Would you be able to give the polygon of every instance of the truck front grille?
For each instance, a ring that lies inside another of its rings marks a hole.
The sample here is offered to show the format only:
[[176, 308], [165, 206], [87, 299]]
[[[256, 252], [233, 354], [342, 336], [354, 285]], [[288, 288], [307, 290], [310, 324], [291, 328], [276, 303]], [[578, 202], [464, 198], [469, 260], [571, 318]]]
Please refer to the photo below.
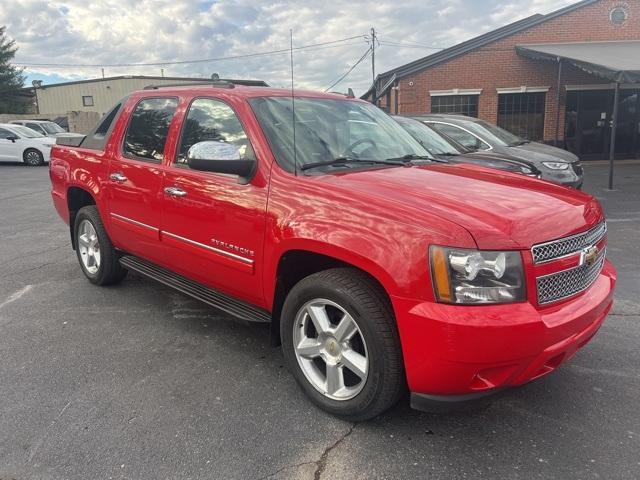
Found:
[[537, 278], [538, 304], [545, 304], [563, 299], [579, 293], [587, 289], [596, 279], [600, 273], [604, 264], [606, 249], [603, 249], [594, 263], [590, 265], [584, 264], [578, 267]]
[[566, 255], [578, 252], [585, 248], [595, 245], [603, 238], [607, 230], [606, 223], [604, 221], [591, 229], [583, 233], [532, 246], [532, 252], [534, 263], [540, 263], [556, 259]]

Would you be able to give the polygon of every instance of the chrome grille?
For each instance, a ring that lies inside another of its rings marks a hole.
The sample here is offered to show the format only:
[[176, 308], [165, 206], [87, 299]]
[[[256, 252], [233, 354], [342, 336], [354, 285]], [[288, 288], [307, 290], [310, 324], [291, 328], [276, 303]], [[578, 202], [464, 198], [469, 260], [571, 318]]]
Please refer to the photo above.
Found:
[[594, 263], [590, 265], [584, 264], [578, 267], [537, 278], [538, 304], [544, 304], [560, 300], [571, 296], [586, 290], [596, 279], [602, 269], [605, 259], [607, 249], [603, 249]]
[[570, 254], [578, 252], [585, 248], [592, 246], [598, 242], [605, 234], [607, 230], [606, 223], [604, 221], [586, 232], [537, 245], [532, 246], [532, 252], [534, 263], [539, 263], [551, 260]]

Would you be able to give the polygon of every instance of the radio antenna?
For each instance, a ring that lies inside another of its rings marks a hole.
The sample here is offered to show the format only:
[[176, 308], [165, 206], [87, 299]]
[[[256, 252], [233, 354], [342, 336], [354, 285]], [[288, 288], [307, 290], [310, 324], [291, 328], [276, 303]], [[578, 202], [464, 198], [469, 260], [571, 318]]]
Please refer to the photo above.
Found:
[[298, 172], [297, 165], [296, 131], [295, 105], [294, 90], [294, 72], [293, 49], [293, 29], [290, 29], [290, 59], [291, 81], [291, 93], [292, 115], [293, 142], [294, 171], [294, 173], [297, 177]]

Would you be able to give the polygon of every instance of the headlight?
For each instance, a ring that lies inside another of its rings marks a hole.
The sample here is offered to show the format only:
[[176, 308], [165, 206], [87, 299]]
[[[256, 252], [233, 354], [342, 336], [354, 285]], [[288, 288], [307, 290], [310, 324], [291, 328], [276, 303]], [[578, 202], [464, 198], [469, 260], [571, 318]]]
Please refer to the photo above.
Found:
[[553, 170], [564, 170], [568, 169], [569, 165], [568, 163], [564, 162], [542, 162], [544, 166], [545, 166]]
[[430, 259], [432, 279], [437, 300], [441, 302], [463, 304], [480, 304], [521, 302], [525, 300], [524, 276], [521, 256], [519, 252], [509, 251], [502, 252], [473, 250], [435, 246], [430, 246]]

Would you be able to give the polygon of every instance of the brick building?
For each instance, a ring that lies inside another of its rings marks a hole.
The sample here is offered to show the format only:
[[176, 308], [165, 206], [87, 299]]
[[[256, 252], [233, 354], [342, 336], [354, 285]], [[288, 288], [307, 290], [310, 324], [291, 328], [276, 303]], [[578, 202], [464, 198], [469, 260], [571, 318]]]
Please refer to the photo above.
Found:
[[[626, 52], [634, 52], [640, 59], [640, 0], [585, 0], [546, 15], [537, 14], [379, 75], [370, 89], [362, 96], [395, 114], [431, 113], [458, 113], [475, 116], [499, 125], [527, 138], [552, 143], [556, 141], [586, 159], [606, 158], [608, 154], [615, 83], [609, 78], [560, 57], [554, 60], [535, 58], [523, 54], [527, 46], [535, 44], [579, 44], [584, 51], [597, 44], [616, 55], [616, 45], [623, 45]], [[640, 156], [640, 83], [620, 83], [616, 158], [635, 158]]]

